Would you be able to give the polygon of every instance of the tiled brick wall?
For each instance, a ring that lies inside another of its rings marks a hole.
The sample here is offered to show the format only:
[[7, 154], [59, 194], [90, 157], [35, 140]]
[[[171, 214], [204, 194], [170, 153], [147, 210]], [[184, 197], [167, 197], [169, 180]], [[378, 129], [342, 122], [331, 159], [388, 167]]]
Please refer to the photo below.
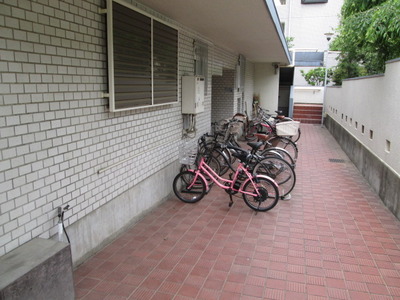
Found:
[[222, 76], [213, 76], [212, 85], [212, 93], [213, 97], [212, 108], [212, 122], [218, 121], [229, 118], [233, 116], [235, 112], [234, 108], [235, 106], [235, 81], [234, 83], [235, 75], [235, 71], [231, 69], [224, 69]]
[[245, 103], [244, 108], [247, 112], [249, 118], [252, 118], [253, 112], [253, 106], [254, 86], [254, 64], [250, 62], [246, 62], [245, 84], [244, 93], [244, 101]]
[[214, 47], [213, 62], [212, 66], [213, 70], [212, 75], [212, 114], [211, 118], [212, 122], [231, 117], [240, 109], [237, 105], [237, 101], [238, 97], [242, 102], [242, 93], [237, 90], [235, 79], [236, 77], [236, 66], [238, 62], [238, 54], [231, 53], [222, 48]]
[[[1, 1], [0, 6], [0, 106], [0, 256], [35, 237], [49, 238], [56, 233], [57, 207], [69, 204], [71, 208], [65, 215], [65, 223], [67, 227], [86, 216], [170, 164], [176, 161], [178, 145], [182, 132], [182, 119], [180, 103], [156, 108], [147, 108], [126, 112], [112, 113], [107, 110], [107, 100], [101, 96], [107, 91], [106, 33], [105, 16], [98, 13], [104, 1], [100, 0], [78, 0], [58, 1], [54, 0], [22, 1]], [[179, 64], [180, 75], [193, 74], [193, 38], [201, 38], [186, 28], [180, 27], [179, 40]], [[221, 74], [224, 68], [233, 68], [237, 58], [236, 54], [210, 46], [209, 77], [213, 74]], [[205, 111], [196, 117], [197, 135], [209, 130], [211, 118], [211, 85], [209, 85], [205, 101]], [[142, 5], [134, 4], [143, 9]]]

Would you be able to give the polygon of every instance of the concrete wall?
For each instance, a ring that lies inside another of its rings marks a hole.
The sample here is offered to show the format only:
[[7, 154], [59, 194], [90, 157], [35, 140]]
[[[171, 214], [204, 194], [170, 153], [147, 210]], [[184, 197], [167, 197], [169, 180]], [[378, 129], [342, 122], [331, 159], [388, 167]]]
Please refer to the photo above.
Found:
[[306, 87], [294, 87], [293, 92], [294, 103], [302, 103], [317, 104], [321, 104], [323, 103], [324, 91], [324, 87], [316, 87], [308, 86]]
[[75, 300], [73, 277], [73, 272], [70, 246], [66, 243], [37, 238], [30, 241], [18, 248], [0, 257], [0, 300], [19, 300], [23, 299], [36, 300], [50, 299], [55, 300]]
[[260, 106], [265, 109], [267, 109], [271, 112], [274, 112], [278, 107], [279, 85], [279, 69], [275, 69], [275, 68], [272, 64], [264, 63], [254, 63], [254, 94], [259, 95], [260, 102]]
[[387, 62], [385, 74], [381, 75], [345, 80], [342, 87], [328, 87], [325, 105], [325, 110], [327, 114], [327, 126], [343, 148], [382, 199], [395, 215], [400, 219], [400, 130], [400, 85], [400, 59]]
[[[399, 131], [400, 125], [400, 87], [398, 83], [400, 82], [400, 60], [394, 60], [386, 64], [386, 71], [384, 75], [352, 79], [344, 81], [342, 87], [329, 87], [327, 90], [325, 110], [334, 120], [340, 124], [366, 147], [397, 173], [400, 174], [400, 161], [399, 157], [400, 149], [400, 135]], [[387, 148], [390, 143], [390, 150]]]

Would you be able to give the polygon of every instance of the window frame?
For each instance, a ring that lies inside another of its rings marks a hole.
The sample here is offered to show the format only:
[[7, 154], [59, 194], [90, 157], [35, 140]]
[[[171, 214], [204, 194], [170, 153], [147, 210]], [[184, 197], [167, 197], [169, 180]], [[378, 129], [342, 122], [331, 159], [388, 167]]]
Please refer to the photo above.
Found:
[[194, 60], [194, 75], [200, 76], [204, 77], [205, 81], [205, 95], [207, 95], [208, 87], [208, 73], [209, 49], [208, 44], [200, 40], [196, 39], [193, 42], [193, 50], [195, 59]]
[[301, 4], [321, 4], [328, 3], [328, 0], [301, 0]]
[[[156, 107], [174, 104], [179, 102], [179, 31], [177, 27], [170, 24], [145, 12], [134, 6], [121, 0], [107, 0], [106, 16], [107, 30], [107, 52], [108, 74], [108, 92], [105, 96], [109, 98], [109, 108], [111, 112], [115, 112], [139, 109], [141, 108]], [[116, 97], [118, 91], [116, 90], [115, 63], [115, 42], [113, 17], [114, 9], [114, 3], [125, 7], [149, 19], [151, 28], [150, 39], [150, 89], [145, 91], [146, 94], [151, 95], [147, 100], [151, 100], [151, 103], [135, 105], [135, 100], [131, 99], [130, 105], [126, 107], [119, 107]], [[160, 103], [156, 102], [161, 100], [155, 96], [155, 71], [156, 69], [154, 65], [155, 60], [154, 53], [154, 41], [159, 34], [154, 34], [154, 23], [157, 22], [171, 30], [175, 31], [176, 40], [173, 40], [174, 46], [176, 50], [175, 56], [172, 58], [176, 63], [173, 69], [177, 73], [173, 72], [167, 74], [172, 77], [172, 93], [175, 93], [168, 98], [173, 98], [173, 100]]]

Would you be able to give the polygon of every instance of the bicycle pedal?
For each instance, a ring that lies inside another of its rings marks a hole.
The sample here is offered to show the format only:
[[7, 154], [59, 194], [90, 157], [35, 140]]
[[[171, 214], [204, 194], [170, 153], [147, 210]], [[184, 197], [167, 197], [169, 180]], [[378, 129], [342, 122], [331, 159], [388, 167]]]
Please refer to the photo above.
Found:
[[228, 207], [232, 207], [233, 203], [234, 202], [230, 202], [228, 205], [230, 206]]

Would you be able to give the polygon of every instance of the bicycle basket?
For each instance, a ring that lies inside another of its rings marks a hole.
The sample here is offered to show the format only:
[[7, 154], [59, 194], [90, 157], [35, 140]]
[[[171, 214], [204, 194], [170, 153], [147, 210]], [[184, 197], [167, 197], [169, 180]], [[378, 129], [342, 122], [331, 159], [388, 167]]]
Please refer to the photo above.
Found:
[[295, 121], [285, 121], [287, 122], [282, 122], [276, 123], [276, 132], [278, 136], [293, 136], [297, 134], [300, 123], [301, 122]]
[[183, 141], [180, 146], [179, 149], [179, 160], [181, 164], [189, 165], [193, 165], [195, 163], [197, 154], [197, 144], [196, 140], [193, 140], [189, 141]]

